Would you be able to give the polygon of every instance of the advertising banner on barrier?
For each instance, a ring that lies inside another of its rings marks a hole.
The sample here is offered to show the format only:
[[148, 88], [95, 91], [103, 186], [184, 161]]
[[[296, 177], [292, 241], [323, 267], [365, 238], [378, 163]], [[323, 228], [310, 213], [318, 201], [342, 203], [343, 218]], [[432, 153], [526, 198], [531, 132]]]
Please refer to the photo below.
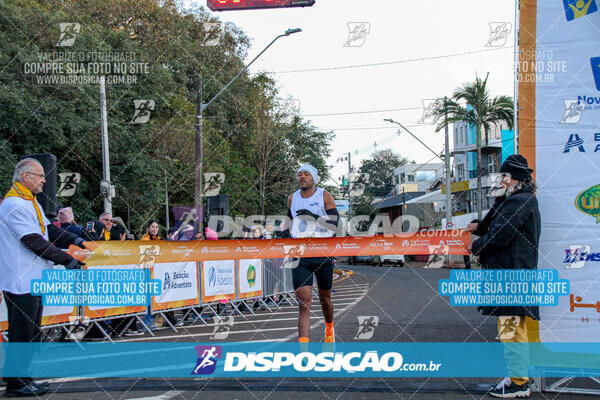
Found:
[[[138, 313], [146, 311], [146, 306], [117, 306], [95, 305], [91, 306], [83, 306], [84, 316], [91, 319], [95, 319], [116, 316]], [[112, 270], [125, 270], [140, 269], [139, 265], [114, 265], [109, 267]], [[92, 266], [88, 265], [85, 269], [93, 271], [99, 271], [107, 269], [105, 266]]]
[[152, 269], [152, 278], [162, 280], [162, 291], [161, 295], [152, 297], [152, 311], [196, 305], [200, 305], [200, 298], [198, 284], [198, 264], [195, 262], [179, 262], [177, 263], [155, 263]]
[[262, 288], [263, 264], [261, 259], [244, 259], [238, 261], [238, 293], [239, 299], [249, 298], [261, 296], [263, 292]]
[[215, 260], [213, 261], [203, 261], [201, 269], [202, 283], [202, 301], [205, 303], [226, 299], [230, 300], [235, 298], [236, 293], [235, 274], [236, 264], [234, 260]]
[[561, 297], [556, 307], [541, 307], [540, 337], [543, 342], [596, 342], [600, 334], [600, 284], [596, 267], [600, 262], [600, 237], [597, 233], [600, 213], [600, 182], [598, 170], [600, 151], [600, 53], [599, 48], [600, 12], [595, 1], [564, 1], [551, 2], [531, 1], [521, 5], [519, 104], [522, 110], [519, 114], [520, 150], [536, 173], [537, 193], [542, 221], [538, 268], [552, 268], [558, 271], [561, 278], [570, 280], [570, 295]]
[[426, 231], [408, 234], [322, 238], [246, 240], [191, 241], [183, 242], [156, 241], [157, 244], [149, 245], [147, 241], [121, 241], [87, 242], [88, 249], [81, 249], [73, 245], [69, 251], [73, 256], [92, 265], [141, 264], [140, 255], [145, 252], [139, 249], [143, 247], [160, 248], [159, 252], [150, 256], [154, 262], [161, 263], [189, 261], [266, 258], [285, 258], [292, 248], [305, 257], [342, 256], [397, 254], [442, 254], [459, 255], [468, 254], [466, 248], [471, 236], [462, 230], [452, 230], [450, 231]]
[[[42, 326], [46, 326], [58, 324], [67, 323], [75, 319], [77, 315], [77, 308], [73, 306], [48, 306], [43, 308]], [[7, 309], [4, 300], [0, 304], [0, 330], [5, 332], [8, 328], [8, 322]]]

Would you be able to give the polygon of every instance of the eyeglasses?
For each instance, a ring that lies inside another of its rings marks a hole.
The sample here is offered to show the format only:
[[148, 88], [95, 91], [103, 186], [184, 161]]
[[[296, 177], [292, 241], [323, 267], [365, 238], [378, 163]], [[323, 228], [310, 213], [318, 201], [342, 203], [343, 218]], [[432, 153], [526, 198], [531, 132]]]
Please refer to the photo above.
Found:
[[41, 178], [45, 178], [45, 174], [37, 174], [32, 172], [26, 171], [25, 173], [36, 176]]
[[101, 221], [113, 222], [112, 221], [114, 220], [107, 218], [102, 218]]

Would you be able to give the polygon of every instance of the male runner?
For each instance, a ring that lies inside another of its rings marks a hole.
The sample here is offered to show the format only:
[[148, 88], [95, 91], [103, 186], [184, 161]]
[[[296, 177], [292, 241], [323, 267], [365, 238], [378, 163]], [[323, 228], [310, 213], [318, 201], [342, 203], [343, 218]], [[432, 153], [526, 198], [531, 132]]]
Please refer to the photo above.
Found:
[[[318, 172], [311, 164], [304, 164], [297, 170], [297, 180], [299, 189], [288, 197], [288, 215], [292, 220], [291, 237], [296, 238], [331, 237], [337, 230], [339, 215], [332, 195], [324, 189], [315, 186], [318, 181]], [[292, 275], [295, 294], [299, 304], [298, 330], [300, 343], [309, 343], [310, 314], [312, 294], [313, 274], [316, 278], [319, 291], [319, 298], [326, 325], [324, 343], [335, 343], [333, 323], [333, 305], [331, 299], [334, 263], [333, 257], [311, 257], [307, 258], [301, 258], [296, 268], [292, 269]]]

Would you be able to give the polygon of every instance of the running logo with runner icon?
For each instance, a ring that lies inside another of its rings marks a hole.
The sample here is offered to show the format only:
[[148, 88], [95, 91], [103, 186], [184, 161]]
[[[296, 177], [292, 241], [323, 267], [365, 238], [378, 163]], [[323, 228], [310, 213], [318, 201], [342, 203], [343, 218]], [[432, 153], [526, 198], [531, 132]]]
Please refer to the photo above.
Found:
[[520, 322], [520, 316], [499, 316], [499, 324], [501, 328], [499, 331], [498, 338], [504, 340], [509, 340], [514, 338], [517, 328]]
[[221, 358], [222, 354], [222, 346], [196, 346], [196, 350], [198, 355], [198, 358], [196, 366], [190, 375], [208, 375], [212, 374], [215, 370], [217, 365], [217, 360]]
[[359, 327], [356, 335], [355, 335], [354, 339], [367, 340], [372, 339], [375, 329], [378, 325], [379, 320], [378, 316], [357, 316]]
[[223, 318], [219, 316], [215, 316], [215, 322], [213, 332], [209, 339], [214, 340], [224, 340], [228, 338], [230, 332], [233, 327], [234, 323], [234, 316], [228, 316]]
[[300, 259], [304, 254], [306, 249], [306, 245], [302, 244], [298, 245], [284, 245], [283, 247], [284, 255], [284, 259], [281, 268], [287, 268], [291, 269], [295, 268], [299, 265]]

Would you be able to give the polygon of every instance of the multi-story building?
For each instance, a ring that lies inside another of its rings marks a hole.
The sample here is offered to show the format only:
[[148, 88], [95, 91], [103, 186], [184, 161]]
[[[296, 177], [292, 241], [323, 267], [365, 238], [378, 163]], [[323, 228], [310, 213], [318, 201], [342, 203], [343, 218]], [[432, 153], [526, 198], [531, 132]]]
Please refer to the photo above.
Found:
[[[457, 214], [463, 214], [475, 212], [477, 203], [477, 157], [476, 130], [474, 125], [470, 125], [464, 122], [454, 122], [453, 127], [453, 150], [452, 155], [454, 159], [452, 192], [454, 196], [454, 209]], [[484, 198], [483, 203], [484, 209], [489, 209], [494, 199], [487, 196], [492, 185], [490, 174], [498, 172], [502, 163], [509, 155], [514, 154], [514, 131], [507, 128], [507, 123], [500, 123], [496, 125], [491, 125], [486, 142], [485, 132], [482, 132], [482, 189]]]
[[444, 163], [416, 164], [405, 164], [394, 169], [394, 194], [410, 193], [417, 192], [426, 193], [436, 181], [444, 176]]

